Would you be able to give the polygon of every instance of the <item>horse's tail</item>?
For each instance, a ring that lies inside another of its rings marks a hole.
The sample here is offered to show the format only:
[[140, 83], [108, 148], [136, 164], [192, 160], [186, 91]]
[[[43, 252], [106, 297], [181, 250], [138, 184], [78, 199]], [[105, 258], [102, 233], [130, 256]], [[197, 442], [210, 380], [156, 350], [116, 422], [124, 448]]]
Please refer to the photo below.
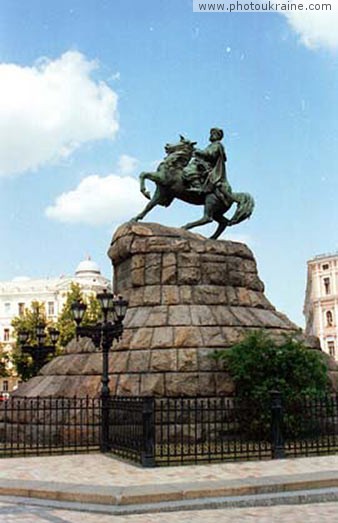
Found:
[[237, 203], [237, 208], [233, 216], [229, 222], [229, 226], [237, 224], [250, 217], [254, 209], [255, 203], [253, 197], [248, 193], [232, 193], [233, 200]]

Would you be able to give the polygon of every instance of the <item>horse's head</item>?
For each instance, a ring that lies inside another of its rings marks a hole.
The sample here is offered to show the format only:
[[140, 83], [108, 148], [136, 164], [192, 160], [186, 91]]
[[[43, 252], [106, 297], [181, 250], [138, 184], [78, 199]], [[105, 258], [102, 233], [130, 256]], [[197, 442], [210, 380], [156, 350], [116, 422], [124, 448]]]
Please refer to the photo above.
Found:
[[181, 134], [180, 137], [180, 141], [175, 144], [166, 143], [165, 148], [165, 152], [169, 155], [173, 154], [174, 153], [180, 153], [185, 156], [189, 156], [189, 160], [190, 159], [194, 150], [194, 148], [197, 142], [193, 142], [188, 139], [184, 138]]

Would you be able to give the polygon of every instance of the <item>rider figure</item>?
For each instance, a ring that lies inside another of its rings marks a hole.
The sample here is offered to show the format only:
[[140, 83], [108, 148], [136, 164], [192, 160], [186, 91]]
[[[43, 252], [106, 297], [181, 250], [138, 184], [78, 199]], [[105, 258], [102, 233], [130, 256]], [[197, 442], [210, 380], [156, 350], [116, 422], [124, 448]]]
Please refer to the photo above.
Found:
[[227, 180], [225, 163], [227, 159], [223, 144], [221, 142], [224, 135], [223, 130], [218, 128], [211, 128], [209, 140], [211, 143], [203, 150], [197, 149], [193, 152], [197, 162], [202, 161], [207, 170], [205, 180], [201, 180], [202, 184], [202, 191], [207, 193], [211, 192], [215, 192], [218, 197], [227, 204], [232, 191], [231, 187]]

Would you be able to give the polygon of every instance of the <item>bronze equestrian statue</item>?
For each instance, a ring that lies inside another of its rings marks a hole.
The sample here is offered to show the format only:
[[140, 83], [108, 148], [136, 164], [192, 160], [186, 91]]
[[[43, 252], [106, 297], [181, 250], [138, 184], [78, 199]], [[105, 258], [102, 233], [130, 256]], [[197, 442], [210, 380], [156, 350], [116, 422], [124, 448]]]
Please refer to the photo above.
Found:
[[[136, 221], [143, 219], [149, 211], [158, 205], [168, 207], [172, 202], [176, 198], [191, 204], [204, 206], [204, 213], [202, 219], [183, 225], [184, 230], [216, 221], [219, 225], [210, 239], [217, 239], [226, 227], [237, 224], [251, 216], [254, 208], [254, 201], [251, 195], [247, 193], [234, 193], [227, 179], [226, 170], [226, 154], [221, 141], [223, 137], [223, 130], [214, 127], [210, 131], [209, 145], [203, 150], [195, 149], [196, 142], [192, 142], [182, 136], [177, 144], [166, 144], [165, 149], [167, 155], [158, 167], [156, 172], [141, 172], [140, 177], [140, 187], [142, 194], [150, 200], [143, 211], [131, 220]], [[152, 198], [145, 185], [145, 180], [152, 180], [157, 186]], [[224, 215], [234, 203], [238, 204], [236, 210], [231, 219], [227, 219]]]

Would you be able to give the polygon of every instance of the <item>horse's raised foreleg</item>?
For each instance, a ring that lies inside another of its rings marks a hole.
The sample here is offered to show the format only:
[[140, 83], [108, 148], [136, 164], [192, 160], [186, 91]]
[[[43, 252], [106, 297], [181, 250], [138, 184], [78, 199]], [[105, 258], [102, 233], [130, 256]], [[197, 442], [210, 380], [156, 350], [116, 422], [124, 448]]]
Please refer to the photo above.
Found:
[[156, 183], [159, 181], [160, 177], [158, 173], [156, 172], [143, 172], [139, 175], [140, 185], [140, 190], [143, 195], [148, 199], [151, 200], [151, 196], [149, 191], [147, 189], [145, 183], [146, 180], [150, 180]]
[[155, 206], [159, 205], [163, 205], [163, 198], [157, 188], [151, 200], [146, 206], [143, 210], [143, 211], [130, 220], [131, 222], [135, 222], [143, 219]]

